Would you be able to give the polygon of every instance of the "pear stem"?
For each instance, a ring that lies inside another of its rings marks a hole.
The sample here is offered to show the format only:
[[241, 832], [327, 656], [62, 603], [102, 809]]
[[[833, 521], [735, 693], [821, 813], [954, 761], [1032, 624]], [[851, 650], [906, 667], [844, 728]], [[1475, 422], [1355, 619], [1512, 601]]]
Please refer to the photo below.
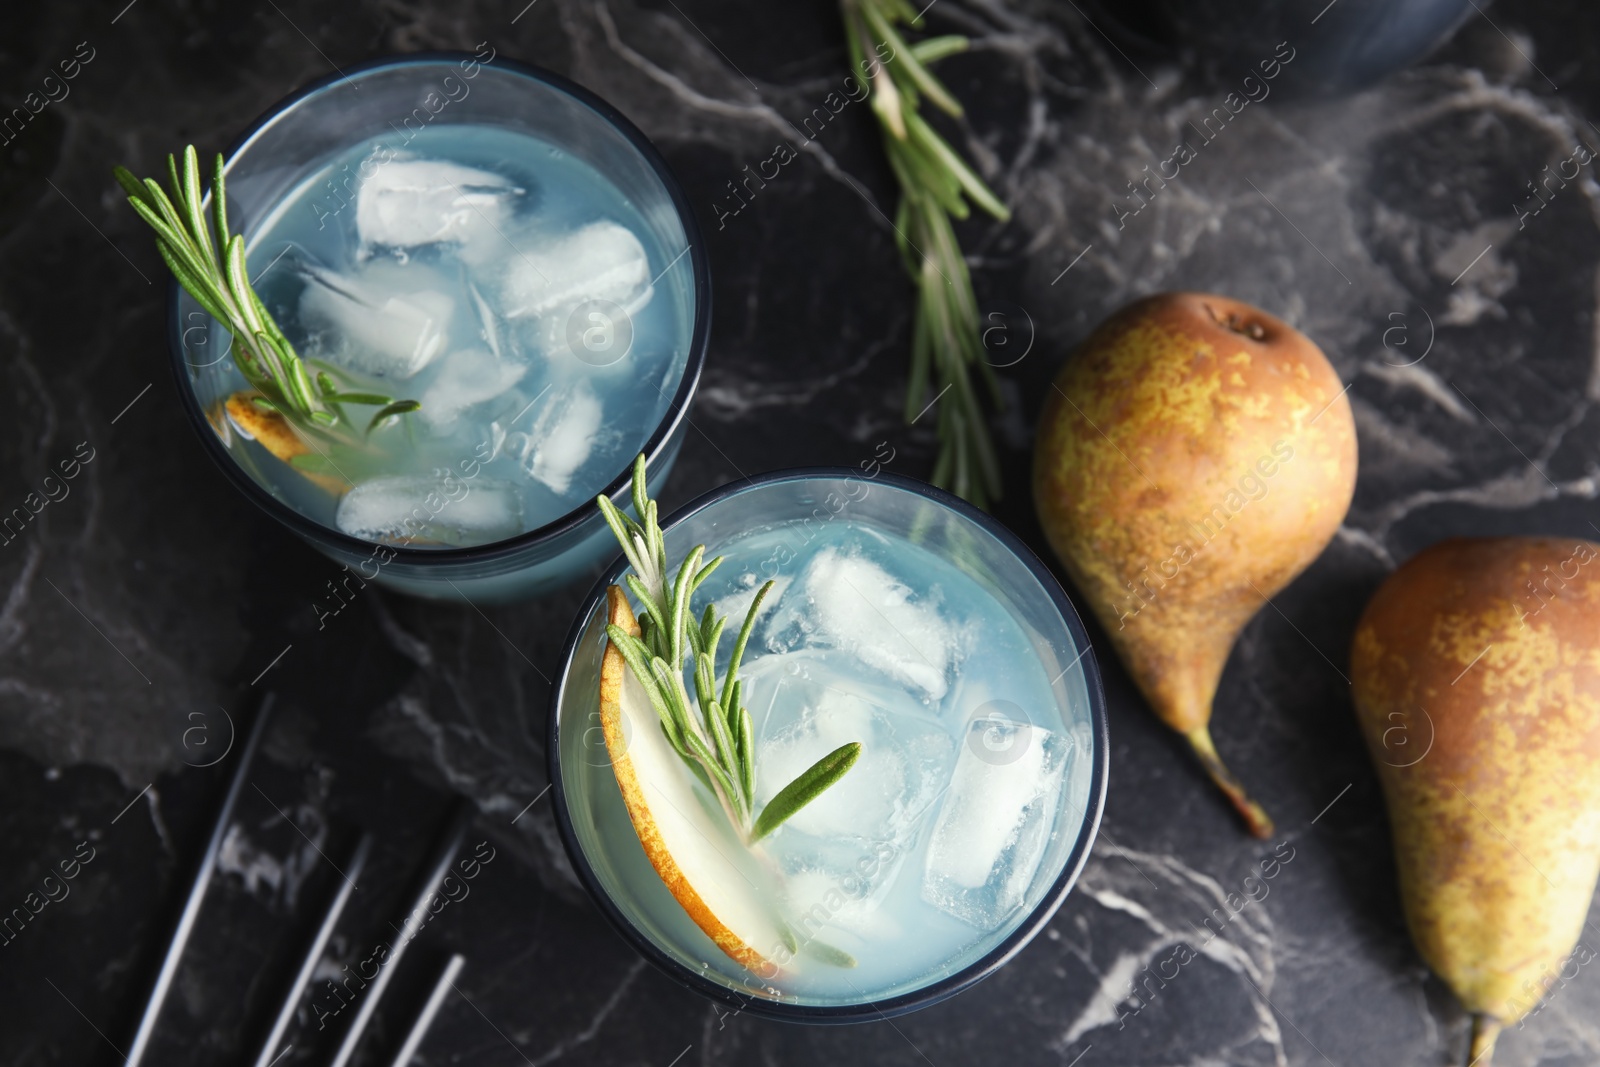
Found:
[[1244, 820], [1251, 834], [1260, 839], [1270, 838], [1274, 833], [1274, 823], [1262, 807], [1248, 796], [1243, 786], [1222, 762], [1215, 748], [1207, 726], [1202, 725], [1184, 735], [1194, 749], [1201, 764], [1213, 781], [1226, 796]]
[[1490, 1067], [1493, 1051], [1503, 1024], [1497, 1019], [1483, 1013], [1473, 1013], [1471, 1039], [1467, 1067]]

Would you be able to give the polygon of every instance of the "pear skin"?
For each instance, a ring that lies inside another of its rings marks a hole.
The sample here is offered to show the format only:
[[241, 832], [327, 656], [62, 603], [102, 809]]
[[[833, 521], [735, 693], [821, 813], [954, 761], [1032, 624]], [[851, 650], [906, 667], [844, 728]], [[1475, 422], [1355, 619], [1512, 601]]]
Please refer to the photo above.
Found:
[[1444, 540], [1413, 557], [1386, 580], [1370, 601], [1355, 632], [1350, 666], [1356, 713], [1386, 797], [1407, 924], [1422, 958], [1449, 985], [1475, 1020], [1470, 1063], [1487, 1067], [1496, 1034], [1532, 1009], [1575, 948], [1600, 876], [1600, 544], [1576, 539], [1511, 537]]
[[1035, 448], [1034, 493], [1042, 528], [1069, 575], [1100, 620], [1130, 674], [1160, 719], [1187, 738], [1209, 774], [1260, 838], [1272, 835], [1272, 822], [1223, 764], [1208, 733], [1213, 701], [1222, 670], [1240, 631], [1267, 601], [1317, 558], [1344, 518], [1353, 494], [1357, 466], [1356, 433], [1344, 386], [1318, 346], [1282, 321], [1245, 303], [1202, 293], [1164, 293], [1129, 304], [1101, 324], [1070, 357], [1047, 397]]

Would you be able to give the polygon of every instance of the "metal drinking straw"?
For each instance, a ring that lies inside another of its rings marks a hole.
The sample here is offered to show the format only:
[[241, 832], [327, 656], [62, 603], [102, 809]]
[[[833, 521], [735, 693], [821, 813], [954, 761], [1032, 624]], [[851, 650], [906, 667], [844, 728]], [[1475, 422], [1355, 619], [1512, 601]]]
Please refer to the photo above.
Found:
[[464, 800], [457, 800], [452, 816], [438, 842], [412, 899], [412, 907], [401, 917], [398, 927], [402, 935], [389, 954], [382, 969], [372, 981], [356, 1017], [344, 1037], [329, 1067], [347, 1067], [358, 1046], [401, 959], [415, 934], [413, 917], [419, 912], [426, 914], [428, 902], [448, 872], [465, 837], [473, 815], [473, 806]]
[[188, 896], [173, 933], [164, 958], [150, 993], [131, 1046], [125, 1058], [126, 1067], [139, 1067], [148, 1049], [161, 1010], [169, 992], [187, 942], [196, 922], [239, 796], [245, 784], [252, 761], [270, 721], [275, 695], [269, 692], [262, 698], [246, 742], [238, 757], [231, 782], [212, 828], [205, 852], [191, 883]]
[[356, 880], [360, 878], [373, 843], [371, 836], [363, 831], [346, 862], [343, 873], [344, 877], [328, 907], [312, 941], [306, 950], [294, 978], [284, 996], [273, 1024], [262, 1044], [254, 1067], [269, 1067], [284, 1054], [277, 1046], [293, 1021], [299, 1004], [354, 889]]
[[445, 997], [465, 963], [465, 958], [460, 952], [452, 955], [436, 980], [435, 985], [400, 1049], [391, 1062], [390, 1067], [407, 1067], [427, 1033]]

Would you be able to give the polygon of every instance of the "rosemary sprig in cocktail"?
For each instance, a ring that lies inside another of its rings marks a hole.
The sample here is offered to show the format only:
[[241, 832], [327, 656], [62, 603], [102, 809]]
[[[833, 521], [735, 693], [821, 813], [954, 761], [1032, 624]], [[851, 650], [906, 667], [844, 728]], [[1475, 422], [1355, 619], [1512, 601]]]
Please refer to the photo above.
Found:
[[[748, 844], [758, 842], [845, 775], [860, 756], [860, 742], [848, 743], [821, 758], [756, 811], [756, 757], [753, 730], [738, 669], [762, 604], [775, 583], [768, 581], [757, 591], [740, 630], [719, 688], [715, 672], [717, 651], [726, 621], [709, 603], [697, 621], [689, 606], [694, 593], [722, 562], [721, 556], [702, 563], [706, 546], [695, 546], [669, 579], [663, 531], [659, 525], [657, 503], [647, 494], [645, 456], [636, 460], [632, 486], [633, 505], [642, 522], [620, 511], [602, 494], [596, 501], [633, 569], [624, 581], [643, 608], [638, 638], [612, 623], [606, 632], [647, 694], [673, 749], [717, 798], [729, 820]], [[694, 693], [693, 703], [684, 680], [684, 660], [689, 659]]]
[[[249, 402], [261, 412], [282, 416], [314, 449], [295, 456], [290, 462], [301, 469], [325, 472], [332, 461], [318, 443], [363, 451], [368, 436], [381, 425], [420, 408], [419, 401], [391, 397], [342, 385], [325, 369], [312, 374], [254, 290], [247, 271], [243, 236], [229, 233], [223, 156], [217, 155], [212, 175], [210, 218], [205, 213], [197, 152], [191, 144], [185, 149], [181, 171], [176, 156], [168, 155], [169, 194], [155, 179], [140, 179], [120, 165], [113, 170], [136, 212], [156, 232], [158, 251], [177, 280], [202, 308], [232, 332], [234, 362], [256, 393]], [[379, 407], [359, 432], [345, 405]]]
[[[968, 48], [967, 39], [953, 34], [907, 44], [898, 26], [922, 27], [922, 18], [907, 0], [841, 0], [851, 61], [856, 71], [870, 71], [871, 105], [882, 127], [885, 150], [902, 192], [895, 223], [897, 241], [905, 267], [918, 290], [905, 418], [912, 422], [925, 408], [930, 390], [937, 401], [948, 392], [952, 399], [938, 405], [939, 452], [931, 481], [984, 508], [1001, 494], [999, 463], [971, 373], [975, 367], [997, 407], [1001, 401], [992, 370], [984, 360], [978, 310], [971, 279], [950, 220], [970, 217], [969, 200], [1003, 223], [1011, 213], [960, 156], [918, 113], [922, 98], [955, 118], [963, 114], [961, 105], [929, 69], [933, 62]], [[867, 62], [866, 56], [886, 56], [887, 60]]]

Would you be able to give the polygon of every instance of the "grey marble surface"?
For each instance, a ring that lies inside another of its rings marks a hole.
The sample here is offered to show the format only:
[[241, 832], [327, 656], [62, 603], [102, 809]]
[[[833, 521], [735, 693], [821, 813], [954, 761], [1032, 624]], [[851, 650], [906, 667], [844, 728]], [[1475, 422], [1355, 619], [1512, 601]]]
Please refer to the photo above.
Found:
[[[1111, 46], [1067, 0], [939, 0], [929, 21], [976, 40], [945, 72], [971, 110], [956, 134], [1016, 214], [1008, 226], [974, 223], [962, 231], [984, 308], [1002, 310], [1022, 359], [1006, 369], [1004, 522], [1042, 546], [1027, 498], [1028, 442], [1044, 385], [1075, 342], [1123, 301], [1164, 288], [1216, 289], [1272, 310], [1314, 337], [1349, 384], [1362, 450], [1355, 506], [1326, 555], [1249, 626], [1223, 678], [1214, 730], [1220, 749], [1279, 819], [1279, 840], [1251, 841], [1107, 656], [1113, 763], [1104, 830], [1079, 885], [1044, 934], [996, 976], [948, 1003], [893, 1022], [815, 1030], [726, 1015], [647, 967], [591, 908], [569, 871], [543, 789], [547, 684], [581, 590], [492, 611], [403, 600], [370, 589], [319, 633], [311, 604], [335, 569], [233, 495], [183, 423], [166, 362], [159, 259], [108, 177], [117, 160], [145, 170], [189, 139], [212, 151], [283, 94], [342, 65], [390, 52], [478, 46], [554, 68], [608, 97], [660, 145], [701, 213], [716, 281], [712, 351], [668, 504], [753, 472], [806, 463], [855, 463], [889, 440], [899, 473], [926, 475], [934, 442], [899, 419], [911, 304], [884, 217], [894, 195], [865, 106], [846, 107], [808, 141], [793, 128], [843, 82], [845, 62], [833, 5], [627, 0], [488, 3], [121, 1], [11, 9], [0, 42], [0, 102], [17, 104], [65, 59], [81, 61], [69, 87], [0, 148], [0, 510], [18, 505], [61, 460], [94, 456], [0, 557], [0, 906], [16, 906], [85, 841], [94, 854], [62, 898], [0, 949], [0, 1063], [116, 1064], [226, 774], [205, 764], [266, 685], [284, 700], [149, 1062], [241, 1063], [288, 964], [358, 827], [379, 839], [360, 902], [331, 948], [334, 968], [366, 955], [456, 791], [471, 798], [496, 859], [417, 944], [430, 966], [456, 948], [469, 958], [418, 1063], [475, 1065], [968, 1064], [1448, 1064], [1463, 1060], [1466, 1019], [1405, 938], [1380, 796], [1351, 717], [1344, 665], [1354, 618], [1395, 563], [1444, 535], [1516, 532], [1593, 536], [1600, 490], [1600, 339], [1595, 318], [1600, 191], [1590, 164], [1533, 215], [1528, 184], [1600, 136], [1600, 13], [1552, 0], [1489, 7], [1423, 66], [1336, 102], [1269, 100], [1247, 106], [1134, 215], [1127, 194], [1233, 87], [1192, 73], [1206, 64]], [[1499, 1065], [1578, 1064], [1600, 1060], [1600, 985], [1586, 969], [1500, 1044]], [[799, 156], [735, 215], [725, 185], [787, 141]], [[1274, 856], [1277, 874], [1208, 941], [1201, 925]], [[283, 1064], [324, 1062], [329, 1034], [308, 1011]], [[1197, 954], [1154, 994], [1130, 1001], [1131, 986], [1187, 943]], [[378, 1029], [392, 1043], [428, 967], [415, 965]]]

